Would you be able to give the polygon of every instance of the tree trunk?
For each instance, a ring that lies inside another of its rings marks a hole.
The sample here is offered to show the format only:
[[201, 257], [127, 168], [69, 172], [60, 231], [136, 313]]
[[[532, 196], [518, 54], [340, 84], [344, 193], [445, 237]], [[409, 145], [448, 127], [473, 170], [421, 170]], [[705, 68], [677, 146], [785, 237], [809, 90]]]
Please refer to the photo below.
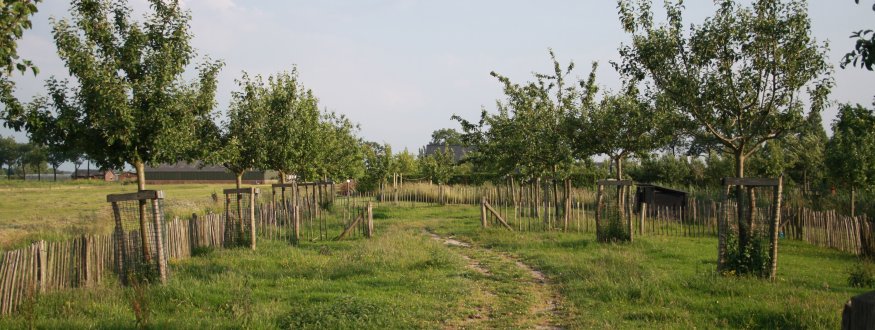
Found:
[[555, 219], [559, 219], [560, 214], [560, 210], [563, 204], [561, 206], [560, 203], [558, 191], [558, 183], [560, 182], [554, 173], [554, 177], [552, 182], [553, 184], [553, 195], [554, 209]]
[[[142, 243], [142, 250], [144, 259], [147, 263], [151, 261], [151, 254], [149, 248], [149, 237], [146, 226], [146, 201], [142, 200], [139, 203], [139, 219]], [[137, 173], [137, 177], [138, 191], [142, 191], [145, 190], [145, 176], [144, 163], [141, 161], [135, 161], [134, 166]]]
[[37, 171], [38, 177], [38, 181], [41, 181], [41, 166], [38, 164], [35, 166]]
[[53, 181], [57, 182], [57, 166], [53, 166]]
[[850, 207], [850, 215], [851, 217], [855, 217], [855, 196], [856, 188], [854, 187], [851, 188]]
[[[620, 216], [621, 222], [624, 216], [625, 204], [625, 186], [617, 186], [617, 201], [618, 213]], [[623, 160], [624, 156], [621, 154], [615, 157], [614, 159], [616, 171], [615, 172], [616, 176], [616, 180], [620, 181], [623, 177]]]
[[243, 197], [241, 193], [239, 193], [239, 189], [241, 188], [243, 171], [236, 173], [235, 178], [236, 188], [238, 189], [238, 193], [236, 194], [237, 204], [237, 215], [239, 230], [238, 232], [240, 236], [238, 237], [241, 243], [244, 236], [245, 237], [244, 228], [243, 230], [244, 224], [243, 213], [242, 205]]
[[623, 176], [623, 165], [622, 167], [623, 156], [621, 155], [614, 158], [616, 171], [616, 179], [618, 180], [622, 180]]
[[[743, 187], [739, 186], [736, 189], [736, 200], [737, 204], [736, 208], [738, 228], [738, 254], [744, 253], [749, 244], [752, 216], [748, 217], [745, 217], [744, 204], [745, 197]], [[736, 161], [736, 177], [740, 178], [744, 178], [744, 168], [745, 158], [742, 151], [740, 150], [735, 153]], [[754, 201], [748, 201], [752, 203]]]

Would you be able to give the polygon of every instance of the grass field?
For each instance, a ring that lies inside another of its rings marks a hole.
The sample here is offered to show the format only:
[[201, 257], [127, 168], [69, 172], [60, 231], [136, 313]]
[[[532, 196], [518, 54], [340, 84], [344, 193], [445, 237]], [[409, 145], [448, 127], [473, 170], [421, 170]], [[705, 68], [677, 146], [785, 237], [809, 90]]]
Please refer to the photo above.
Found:
[[[94, 181], [40, 182], [28, 182], [0, 180], [0, 245], [0, 249], [7, 249], [25, 244], [35, 239], [58, 240], [66, 239], [72, 235], [110, 233], [113, 223], [110, 204], [106, 202], [106, 194], [136, 192], [136, 185]], [[175, 215], [188, 215], [212, 210], [217, 212], [223, 208], [221, 204], [214, 203], [210, 195], [215, 192], [221, 195], [222, 188], [232, 188], [232, 185], [187, 184], [189, 185], [153, 185], [146, 188], [165, 191], [165, 214], [171, 217]]]
[[[139, 313], [144, 325], [156, 328], [530, 328], [550, 326], [578, 328], [837, 328], [842, 306], [849, 297], [866, 290], [847, 286], [847, 270], [858, 262], [855, 256], [782, 239], [777, 281], [772, 282], [751, 278], [715, 276], [716, 240], [712, 238], [644, 237], [631, 244], [596, 244], [592, 234], [549, 232], [512, 233], [498, 228], [479, 229], [479, 208], [466, 206], [404, 208], [379, 207], [375, 210], [376, 238], [333, 242], [305, 242], [296, 247], [279, 241], [260, 241], [258, 250], [201, 250], [191, 259], [173, 262], [170, 283], [138, 290], [108, 284], [100, 288], [80, 289], [44, 295], [29, 304], [20, 315], [0, 320], [0, 328], [42, 327], [47, 328], [135, 328]], [[168, 195], [207, 199], [194, 207], [209, 207], [209, 194], [219, 187], [196, 186], [160, 186]], [[76, 190], [70, 187], [36, 188], [31, 196], [62, 195]], [[125, 186], [81, 188], [98, 198], [108, 189], [125, 190]], [[78, 210], [88, 215], [88, 205], [101, 205], [102, 197], [92, 204], [82, 197]], [[471, 244], [467, 246], [448, 245], [432, 235]], [[543, 272], [547, 281], [537, 281], [527, 266]], [[46, 211], [41, 217], [52, 220], [52, 212]], [[23, 203], [41, 205], [26, 198]], [[136, 313], [134, 303], [144, 306]], [[6, 226], [6, 212], [0, 222]]]

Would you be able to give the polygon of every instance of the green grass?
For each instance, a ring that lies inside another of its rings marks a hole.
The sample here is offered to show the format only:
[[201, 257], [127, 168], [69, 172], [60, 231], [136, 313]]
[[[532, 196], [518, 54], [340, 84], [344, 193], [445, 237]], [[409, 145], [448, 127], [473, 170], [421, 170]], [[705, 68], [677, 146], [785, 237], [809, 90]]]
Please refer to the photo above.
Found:
[[[517, 233], [498, 228], [480, 229], [478, 207], [460, 206], [403, 208], [382, 206], [375, 208], [376, 238], [367, 240], [303, 242], [298, 248], [279, 241], [260, 240], [257, 252], [243, 249], [201, 251], [191, 259], [172, 262], [169, 284], [145, 288], [150, 326], [159, 328], [530, 328], [536, 325], [530, 312], [537, 296], [527, 274], [503, 255], [513, 256], [544, 272], [560, 296], [558, 324], [568, 328], [836, 328], [840, 323], [841, 308], [848, 298], [866, 290], [847, 285], [848, 272], [858, 261], [854, 256], [789, 240], [781, 240], [777, 281], [715, 275], [716, 239], [646, 236], [628, 244], [597, 244], [592, 233], [531, 232]], [[49, 328], [136, 328], [136, 319], [131, 304], [135, 291], [110, 284], [98, 288], [70, 290], [41, 296], [33, 305], [33, 312], [0, 319], [0, 328], [20, 328], [32, 325]], [[446, 246], [426, 236], [425, 229], [475, 244], [471, 249]], [[215, 187], [194, 185], [190, 188], [159, 187], [178, 196], [208, 196]], [[465, 255], [490, 271], [487, 275], [471, 269]]]
[[[110, 204], [106, 202], [106, 195], [110, 194], [136, 192], [136, 184], [109, 183], [96, 181], [81, 180], [62, 182], [42, 182], [0, 181], [0, 223], [0, 249], [8, 249], [20, 246], [36, 239], [57, 240], [65, 240], [71, 236], [85, 234], [104, 234], [111, 231], [113, 224]], [[163, 190], [165, 194], [165, 214], [170, 217], [177, 215], [181, 217], [210, 210], [217, 212], [224, 206], [220, 203], [214, 203], [210, 195], [215, 192], [220, 195], [223, 188], [234, 187], [232, 185], [187, 184], [189, 185], [147, 185], [147, 189]]]
[[840, 324], [841, 309], [849, 297], [866, 291], [847, 285], [848, 270], [857, 262], [856, 257], [835, 251], [815, 247], [796, 241], [782, 240], [780, 244], [778, 279], [772, 282], [755, 278], [716, 276], [716, 238], [643, 237], [630, 244], [596, 244], [592, 234], [547, 232], [513, 233], [498, 228], [480, 229], [476, 222], [432, 221], [431, 225], [437, 232], [465, 237], [482, 246], [518, 255], [553, 279], [565, 299], [566, 324], [575, 328], [638, 328], [647, 327], [670, 328], [833, 328]]

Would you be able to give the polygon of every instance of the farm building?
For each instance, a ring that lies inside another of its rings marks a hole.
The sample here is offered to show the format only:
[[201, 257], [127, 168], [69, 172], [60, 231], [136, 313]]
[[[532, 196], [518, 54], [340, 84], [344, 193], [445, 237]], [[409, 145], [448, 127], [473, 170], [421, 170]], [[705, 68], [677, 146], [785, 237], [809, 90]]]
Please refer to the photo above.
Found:
[[439, 144], [427, 144], [424, 150], [424, 156], [430, 156], [439, 150], [443, 150], [445, 148], [450, 148], [453, 155], [454, 162], [458, 163], [465, 158], [467, 154], [473, 150], [471, 147], [467, 147], [459, 145], [448, 145], [450, 146]]
[[641, 203], [647, 203], [648, 207], [654, 206], [658, 207], [681, 208], [686, 208], [687, 204], [687, 192], [672, 189], [650, 184], [642, 183], [638, 183], [636, 192], [637, 206], [640, 211]]
[[[235, 175], [222, 166], [200, 166], [196, 163], [181, 162], [174, 164], [162, 164], [156, 167], [145, 166], [146, 184], [197, 183], [235, 183]], [[276, 171], [246, 171], [243, 176], [243, 183], [248, 184], [261, 184], [277, 181]]]
[[101, 170], [79, 169], [72, 173], [71, 176], [73, 180], [85, 179], [102, 180], [108, 182], [123, 180], [136, 180], [136, 174], [134, 173], [121, 171], [121, 172], [116, 173], [116, 171], [110, 170], [105, 171]]

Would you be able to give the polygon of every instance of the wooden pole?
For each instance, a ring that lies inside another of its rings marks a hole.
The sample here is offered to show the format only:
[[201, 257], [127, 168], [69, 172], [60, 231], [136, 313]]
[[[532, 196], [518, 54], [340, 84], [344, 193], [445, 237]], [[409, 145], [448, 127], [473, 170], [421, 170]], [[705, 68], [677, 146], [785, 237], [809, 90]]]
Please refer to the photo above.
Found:
[[367, 230], [366, 234], [367, 238], [371, 238], [373, 235], [374, 226], [373, 221], [373, 216], [372, 203], [368, 201], [367, 208]]
[[485, 197], [481, 197], [481, 208], [480, 206], [481, 212], [481, 226], [484, 228], [488, 227], [488, 223], [486, 217], [486, 199]]
[[[164, 247], [162, 235], [162, 225], [161, 212], [158, 199], [152, 199], [153, 217], [153, 222], [155, 237], [156, 251], [157, 263], [160, 280], [162, 284], [166, 283], [167, 279], [166, 259], [164, 255]], [[146, 237], [145, 232], [142, 236]]]
[[38, 260], [37, 262], [38, 266], [38, 275], [39, 293], [45, 293], [47, 285], [47, 279], [46, 277], [47, 273], [46, 269], [47, 265], [47, 260], [46, 241], [40, 240], [37, 244], [38, 250], [37, 254]]
[[597, 240], [602, 241], [601, 217], [602, 216], [601, 212], [603, 199], [603, 194], [604, 186], [599, 183], [597, 190], [596, 203], [595, 216], [596, 232]]
[[249, 212], [250, 216], [250, 229], [251, 249], [254, 250], [256, 249], [256, 238], [255, 215], [255, 205], [256, 201], [255, 196], [256, 196], [256, 192], [255, 188], [250, 188], [250, 194], [249, 198], [250, 208]]
[[770, 264], [769, 278], [773, 280], [776, 278], [778, 253], [778, 232], [781, 219], [782, 186], [783, 176], [778, 177], [778, 184], [774, 189], [774, 203], [773, 201], [774, 209], [771, 227]]

